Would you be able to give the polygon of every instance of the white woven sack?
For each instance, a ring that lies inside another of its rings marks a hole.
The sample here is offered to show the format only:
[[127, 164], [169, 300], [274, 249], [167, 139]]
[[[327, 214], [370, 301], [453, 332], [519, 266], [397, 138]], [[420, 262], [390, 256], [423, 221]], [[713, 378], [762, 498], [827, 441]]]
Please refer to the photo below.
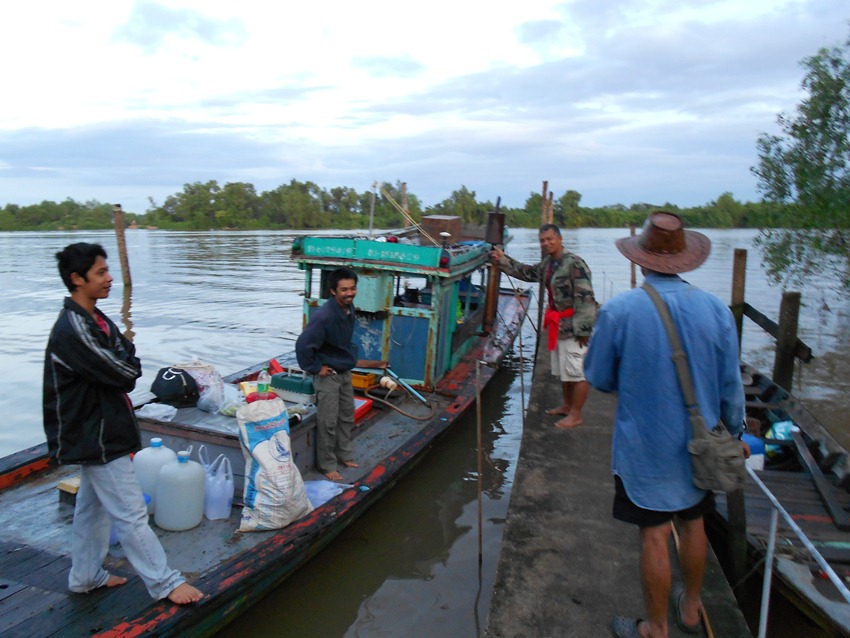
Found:
[[284, 402], [280, 399], [257, 401], [241, 406], [236, 413], [239, 429], [239, 436], [246, 464], [243, 499], [244, 503], [239, 531], [257, 531], [279, 529], [311, 512], [313, 508], [307, 497], [302, 477], [292, 457], [287, 413]]

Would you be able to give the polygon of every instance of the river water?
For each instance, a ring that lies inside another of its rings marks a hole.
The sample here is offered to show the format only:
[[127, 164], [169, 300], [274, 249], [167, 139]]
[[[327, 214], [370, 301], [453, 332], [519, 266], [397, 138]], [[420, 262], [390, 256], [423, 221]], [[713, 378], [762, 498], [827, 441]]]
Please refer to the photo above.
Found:
[[[474, 415], [434, 450], [418, 468], [339, 539], [222, 635], [340, 636], [474, 636], [483, 631], [522, 430], [523, 390], [528, 394], [535, 330], [525, 323], [522, 354], [518, 342], [484, 402], [483, 539], [480, 568], [477, 527], [477, 463]], [[159, 367], [199, 358], [226, 374], [291, 349], [301, 327], [302, 276], [288, 258], [293, 232], [176, 232], [135, 230], [126, 232], [133, 289], [123, 287], [114, 233], [110, 231], [31, 233], [0, 233], [0, 272], [5, 277], [7, 293], [0, 301], [0, 457], [43, 441], [40, 404], [43, 348], [66, 292], [56, 271], [54, 253], [72, 241], [101, 242], [109, 254], [115, 284], [110, 298], [98, 304], [134, 341], [145, 370], [136, 392], [147, 391]], [[814, 362], [798, 367], [794, 389], [817, 418], [848, 446], [850, 439], [847, 429], [850, 304], [826, 283], [804, 290], [799, 337], [814, 349]], [[782, 291], [768, 285], [752, 242], [755, 230], [706, 230], [714, 245], [707, 264], [684, 278], [729, 302], [733, 253], [736, 248], [750, 249], [746, 288], [749, 303], [776, 320]], [[627, 234], [623, 229], [583, 229], [565, 234], [565, 246], [584, 257], [591, 268], [598, 300], [603, 302], [630, 286], [629, 264], [614, 247], [614, 240]], [[745, 319], [743, 358], [765, 372], [773, 370], [773, 342], [760, 329]], [[539, 254], [535, 229], [518, 229], [507, 252], [524, 261], [535, 261]]]

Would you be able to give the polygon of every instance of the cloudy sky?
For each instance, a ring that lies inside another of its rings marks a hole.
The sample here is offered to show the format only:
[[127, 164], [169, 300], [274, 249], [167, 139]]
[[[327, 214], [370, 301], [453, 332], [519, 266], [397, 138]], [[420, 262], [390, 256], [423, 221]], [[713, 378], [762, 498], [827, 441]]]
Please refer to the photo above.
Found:
[[0, 6], [0, 55], [4, 61], [0, 105], [0, 205], [63, 200], [121, 202], [127, 211], [142, 212], [193, 181], [250, 182], [263, 192], [293, 179], [369, 191], [374, 181], [402, 182], [427, 205], [436, 204], [463, 184], [483, 199], [518, 207], [547, 180], [557, 197], [570, 188], [582, 193], [582, 205], [645, 202], [698, 206], [730, 190], [738, 200], [753, 201], [759, 197], [750, 168], [756, 161], [755, 142], [760, 132], [777, 132], [776, 114], [792, 113], [800, 98], [801, 60], [825, 46], [843, 45], [850, 31], [850, 4], [845, 0], [482, 0], [270, 2], [266, 0], [29, 0]]

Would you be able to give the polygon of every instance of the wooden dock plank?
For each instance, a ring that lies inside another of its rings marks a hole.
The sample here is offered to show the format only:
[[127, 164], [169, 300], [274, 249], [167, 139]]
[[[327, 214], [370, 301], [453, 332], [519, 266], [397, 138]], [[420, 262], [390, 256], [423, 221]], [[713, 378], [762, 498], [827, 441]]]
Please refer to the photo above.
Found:
[[836, 500], [833, 487], [828, 482], [821, 471], [811, 453], [803, 440], [801, 432], [792, 432], [791, 436], [797, 446], [798, 454], [811, 475], [811, 478], [824, 506], [831, 516], [836, 526], [843, 531], [850, 531], [850, 516]]

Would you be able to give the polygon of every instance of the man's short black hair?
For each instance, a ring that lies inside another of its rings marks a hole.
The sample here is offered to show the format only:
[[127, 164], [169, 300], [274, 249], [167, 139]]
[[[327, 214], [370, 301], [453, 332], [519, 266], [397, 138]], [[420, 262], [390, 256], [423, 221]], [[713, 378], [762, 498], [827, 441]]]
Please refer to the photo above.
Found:
[[339, 281], [346, 279], [353, 279], [356, 285], [358, 278], [357, 274], [353, 270], [344, 267], [333, 270], [328, 277], [328, 288], [332, 291], [336, 291]]
[[67, 245], [62, 251], [55, 254], [58, 264], [59, 273], [68, 290], [73, 293], [76, 287], [71, 280], [71, 274], [76, 273], [87, 281], [87, 273], [93, 266], [98, 256], [107, 259], [107, 253], [100, 244], [95, 244], [81, 242]]
[[558, 226], [552, 223], [547, 223], [542, 225], [539, 229], [538, 234], [540, 235], [550, 230], [554, 232], [557, 236], [561, 236], [561, 232]]

